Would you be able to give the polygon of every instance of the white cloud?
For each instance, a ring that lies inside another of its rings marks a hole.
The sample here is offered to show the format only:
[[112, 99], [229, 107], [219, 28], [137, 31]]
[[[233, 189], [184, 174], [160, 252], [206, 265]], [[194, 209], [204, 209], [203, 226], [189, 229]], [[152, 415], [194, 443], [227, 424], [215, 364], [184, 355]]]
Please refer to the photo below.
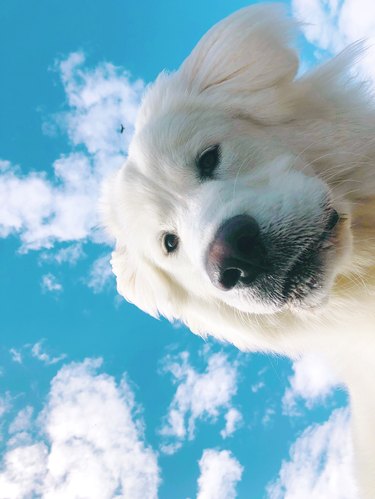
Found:
[[9, 448], [22, 447], [26, 446], [33, 445], [33, 443], [30, 432], [31, 432], [33, 423], [32, 419], [34, 410], [31, 406], [28, 406], [21, 410], [20, 410], [14, 419], [10, 424], [8, 428], [8, 432], [10, 436], [9, 440], [7, 441], [7, 445]]
[[292, 5], [293, 15], [298, 19], [306, 22], [306, 25], [301, 25], [307, 40], [325, 50], [335, 53], [344, 48], [345, 44], [343, 34], [338, 31], [338, 24], [339, 6], [336, 1], [306, 0], [292, 0]]
[[45, 444], [41, 443], [34, 444], [16, 447], [5, 453], [3, 463], [3, 470], [0, 474], [0, 499], [22, 499], [35, 496], [36, 493], [40, 497], [42, 496], [43, 482], [46, 473], [47, 459], [47, 448]]
[[0, 418], [4, 414], [10, 409], [11, 405], [11, 397], [9, 393], [7, 391], [6, 394], [4, 396], [0, 396]]
[[47, 365], [52, 365], [66, 358], [66, 354], [61, 354], [57, 356], [53, 356], [49, 353], [43, 345], [44, 339], [38, 341], [34, 344], [25, 344], [18, 350], [12, 347], [9, 351], [13, 361], [17, 363], [22, 364], [26, 358], [30, 356], [37, 359]]
[[232, 407], [229, 410], [225, 415], [225, 423], [226, 423], [224, 428], [220, 433], [220, 434], [224, 439], [232, 435], [241, 425], [243, 421], [242, 414], [236, 409]]
[[0, 159], [0, 172], [8, 170], [11, 166], [11, 165], [10, 161]]
[[17, 363], [22, 364], [23, 359], [20, 351], [15, 349], [16, 348], [12, 348], [9, 350], [10, 356], [11, 354], [12, 361], [16, 362]]
[[268, 366], [265, 366], [258, 370], [257, 375], [257, 379], [260, 380], [254, 383], [250, 386], [250, 388], [251, 392], [255, 394], [256, 393], [261, 390], [266, 386], [264, 379], [264, 376], [268, 370]]
[[198, 480], [198, 492], [197, 499], [232, 499], [236, 497], [236, 485], [241, 479], [243, 468], [237, 460], [232, 456], [231, 452], [226, 450], [220, 451], [209, 449], [205, 449], [199, 462], [200, 470], [200, 476]]
[[189, 354], [184, 352], [177, 357], [166, 357], [164, 364], [164, 371], [172, 373], [173, 381], [178, 385], [167, 415], [165, 423], [159, 432], [165, 437], [166, 443], [161, 447], [164, 452], [171, 453], [176, 450], [186, 438], [193, 439], [195, 434], [196, 421], [202, 419], [215, 421], [221, 412], [226, 411], [231, 408], [231, 401], [237, 390], [237, 362], [229, 362], [226, 354], [218, 353], [208, 356], [206, 371], [201, 373], [195, 370], [189, 363]]
[[52, 292], [58, 292], [62, 291], [63, 287], [62, 286], [58, 281], [56, 277], [56, 276], [51, 273], [49, 273], [42, 276], [41, 285], [42, 291], [47, 292], [45, 291]]
[[373, 0], [292, 0], [292, 9], [294, 16], [304, 22], [302, 29], [307, 39], [319, 49], [332, 54], [336, 54], [348, 45], [361, 39], [367, 39], [368, 51], [358, 65], [363, 73], [375, 81], [375, 12]]
[[30, 430], [31, 426], [31, 421], [33, 413], [33, 408], [30, 406], [28, 406], [23, 409], [19, 411], [17, 415], [9, 426], [8, 431], [11, 434], [22, 431], [26, 431]]
[[71, 265], [75, 265], [78, 261], [85, 256], [82, 246], [79, 242], [75, 244], [71, 244], [56, 251], [45, 252], [41, 253], [40, 257], [40, 261], [43, 262], [56, 263], [60, 265], [64, 263], [67, 263]]
[[107, 254], [95, 260], [91, 268], [87, 282], [88, 287], [92, 289], [96, 293], [102, 292], [106, 288], [110, 282], [114, 281], [114, 277], [110, 263], [111, 254]]
[[23, 236], [27, 239], [30, 239], [28, 234], [38, 230], [39, 227], [47, 217], [51, 214], [52, 194], [50, 185], [43, 174], [39, 173], [32, 173], [23, 178], [17, 168], [12, 168], [9, 163], [9, 166], [1, 171], [0, 182], [0, 236], [5, 237], [14, 231], [27, 233]]
[[96, 175], [89, 158], [82, 153], [72, 153], [59, 159], [53, 164], [54, 180], [49, 180], [44, 173], [33, 173], [23, 176], [15, 169], [10, 169], [0, 174], [0, 236], [5, 237], [15, 232], [19, 234], [23, 245], [23, 251], [30, 249], [51, 248], [55, 242], [79, 240], [94, 235], [97, 218], [97, 200], [99, 196], [99, 186], [100, 180]]
[[273, 419], [276, 413], [276, 411], [274, 407], [267, 407], [262, 417], [261, 422], [264, 427], [268, 427], [273, 421]]
[[302, 398], [309, 409], [316, 403], [320, 403], [327, 398], [338, 385], [339, 383], [337, 378], [322, 358], [314, 355], [306, 355], [293, 362], [293, 374], [289, 379], [289, 385], [284, 394], [282, 402], [283, 409], [283, 413], [287, 415], [298, 415], [297, 401]]
[[43, 340], [41, 340], [33, 345], [31, 348], [31, 355], [42, 362], [47, 365], [52, 365], [66, 358], [66, 354], [62, 354], [58, 356], [52, 356], [46, 352], [46, 351], [42, 346]]
[[[55, 119], [68, 135], [74, 150], [67, 155], [58, 157], [52, 166], [53, 173], [51, 177], [44, 172], [32, 172], [24, 176], [19, 168], [11, 165], [9, 161], [0, 160], [0, 237], [6, 237], [11, 234], [17, 233], [21, 239], [23, 252], [32, 249], [51, 248], [56, 242], [77, 241], [89, 238], [93, 240], [105, 240], [104, 234], [98, 232], [98, 202], [101, 182], [104, 176], [120, 165], [124, 158], [132, 131], [137, 108], [144, 86], [141, 81], [131, 82], [127, 72], [108, 63], [103, 63], [91, 70], [84, 67], [85, 59], [83, 53], [74, 53], [56, 66], [60, 73], [69, 107], [68, 112], [57, 115]], [[125, 133], [119, 134], [117, 130], [121, 122], [125, 125]], [[81, 152], [74, 151], [75, 146], [80, 146]]]
[[[125, 155], [131, 137], [141, 95], [144, 90], [144, 83], [140, 80], [130, 82], [130, 74], [108, 62], [99, 65], [91, 71], [83, 68], [85, 58], [83, 53], [73, 53], [66, 60], [61, 62], [58, 66], [71, 111], [60, 117], [66, 122], [69, 135], [73, 144], [84, 144], [91, 155], [117, 156], [121, 153]], [[118, 134], [119, 125], [124, 124], [124, 133]], [[106, 169], [106, 164], [101, 166]]]
[[252, 393], [256, 393], [260, 390], [265, 387], [265, 383], [263, 381], [259, 381], [251, 386], [250, 388], [252, 392]]
[[328, 498], [333, 499], [356, 499], [358, 495], [353, 476], [352, 449], [350, 434], [348, 409], [336, 409], [328, 421], [320, 425], [315, 424], [307, 428], [293, 445], [290, 451], [290, 461], [283, 461], [277, 480], [269, 485], [267, 489], [269, 499], [299, 499], [303, 498], [316, 499]]
[[[134, 499], [147, 497], [151, 499], [156, 497], [159, 480], [159, 472], [155, 453], [143, 443], [142, 423], [136, 415], [136, 408], [133, 395], [124, 377], [118, 385], [112, 376], [97, 373], [102, 361], [90, 359], [80, 363], [72, 363], [62, 368], [52, 381], [48, 401], [38, 418], [39, 432], [45, 435], [44, 441], [30, 436], [31, 442], [26, 445], [18, 445], [5, 451], [0, 476], [0, 499], [15, 499], [38, 496], [47, 499], [64, 499], [68, 497], [90, 497], [90, 499], [110, 499], [115, 498]], [[17, 428], [24, 433], [28, 425], [20, 425], [18, 420], [17, 425], [13, 424], [13, 437], [17, 435]], [[13, 443], [18, 441], [13, 438]]]

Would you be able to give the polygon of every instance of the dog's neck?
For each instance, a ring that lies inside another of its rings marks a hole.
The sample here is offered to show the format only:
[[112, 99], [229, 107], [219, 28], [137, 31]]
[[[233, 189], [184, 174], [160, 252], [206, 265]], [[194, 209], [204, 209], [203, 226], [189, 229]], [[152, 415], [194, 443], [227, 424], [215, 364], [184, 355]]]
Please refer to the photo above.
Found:
[[358, 266], [363, 271], [356, 274], [340, 276], [335, 285], [338, 298], [343, 303], [336, 313], [342, 313], [341, 321], [330, 323], [328, 330], [324, 327], [317, 333], [315, 324], [311, 331], [310, 342], [303, 350], [314, 350], [325, 358], [335, 370], [338, 377], [348, 390], [351, 406], [353, 439], [355, 451], [355, 460], [362, 498], [375, 499], [375, 465], [373, 457], [375, 446], [375, 287], [375, 196], [355, 206], [352, 216], [352, 224], [355, 229], [354, 251]]
[[[322, 348], [320, 352], [335, 370], [339, 378], [345, 386], [349, 394], [351, 413], [351, 421], [354, 449], [354, 460], [361, 493], [360, 497], [364, 499], [375, 499], [375, 463], [373, 457], [375, 446], [375, 322], [374, 317], [368, 317], [360, 322], [353, 321], [334, 334], [335, 340], [331, 342], [327, 342], [324, 349]], [[373, 296], [369, 303], [370, 308], [374, 300]]]

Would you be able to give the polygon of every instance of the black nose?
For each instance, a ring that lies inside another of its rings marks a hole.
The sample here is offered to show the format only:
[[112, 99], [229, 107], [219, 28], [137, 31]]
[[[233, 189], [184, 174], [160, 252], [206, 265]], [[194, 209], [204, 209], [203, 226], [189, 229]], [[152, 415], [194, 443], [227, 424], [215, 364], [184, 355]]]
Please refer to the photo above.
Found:
[[238, 215], [228, 220], [221, 225], [217, 231], [213, 240], [208, 249], [206, 264], [208, 274], [213, 284], [218, 287], [225, 290], [229, 290], [241, 283], [247, 285], [254, 281], [258, 275], [265, 272], [265, 260], [266, 254], [264, 245], [262, 241], [259, 227], [255, 219], [246, 215]]

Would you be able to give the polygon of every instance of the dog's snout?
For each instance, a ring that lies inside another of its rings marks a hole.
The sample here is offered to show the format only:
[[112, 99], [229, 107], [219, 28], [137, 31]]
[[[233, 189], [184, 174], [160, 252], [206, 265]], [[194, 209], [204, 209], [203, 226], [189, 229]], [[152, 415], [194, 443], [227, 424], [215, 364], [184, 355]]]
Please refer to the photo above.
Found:
[[248, 285], [255, 280], [258, 275], [264, 272], [265, 268], [265, 248], [262, 242], [259, 226], [254, 218], [246, 215], [238, 215], [228, 220], [221, 225], [217, 231], [213, 240], [209, 247], [207, 255], [207, 271], [210, 278], [214, 285], [225, 290], [229, 290], [239, 284]]

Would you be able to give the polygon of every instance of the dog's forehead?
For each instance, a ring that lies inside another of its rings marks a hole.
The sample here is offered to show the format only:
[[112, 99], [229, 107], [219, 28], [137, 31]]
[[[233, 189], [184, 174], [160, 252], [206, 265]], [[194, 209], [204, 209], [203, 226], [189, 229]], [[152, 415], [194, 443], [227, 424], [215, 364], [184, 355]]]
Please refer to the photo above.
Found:
[[115, 215], [118, 225], [117, 238], [118, 244], [126, 247], [129, 253], [140, 256], [150, 253], [154, 254], [159, 235], [164, 228], [163, 224], [167, 224], [177, 200], [173, 192], [163, 187], [158, 178], [143, 174], [135, 161], [129, 158], [117, 176], [115, 195], [117, 201], [114, 205]]
[[129, 158], [122, 170], [121, 183], [122, 214], [125, 232], [132, 235], [134, 244], [140, 235], [139, 247], [143, 247], [145, 243], [145, 236], [151, 240], [146, 243], [145, 251], [148, 251], [147, 245], [164, 231], [176, 230], [177, 213], [186, 212], [187, 206], [191, 199], [191, 193], [196, 187], [196, 181], [190, 180], [190, 186], [177, 175], [170, 175], [169, 182], [166, 174], [162, 175], [150, 166], [145, 168], [133, 158]]
[[138, 214], [141, 215], [149, 210], [153, 212], [158, 217], [164, 217], [180, 199], [180, 195], [179, 191], [173, 188], [174, 186], [163, 180], [162, 176], [157, 174], [152, 168], [144, 169], [139, 162], [129, 159], [123, 169], [124, 197], [125, 195], [128, 204], [138, 206], [139, 210]]
[[165, 110], [165, 112], [155, 115], [150, 119], [136, 132], [129, 149], [129, 154], [134, 158], [142, 172], [156, 173], [162, 176], [167, 172], [170, 181], [170, 167], [176, 173], [183, 177], [191, 173], [191, 166], [200, 152], [205, 148], [213, 144], [220, 143], [224, 138], [233, 133], [233, 121], [232, 117], [220, 110], [205, 106], [201, 103], [188, 101]]
[[187, 105], [153, 117], [135, 134], [129, 148], [129, 157], [127, 166], [124, 170], [124, 181], [127, 187], [128, 196], [132, 198], [141, 196], [148, 205], [153, 205], [157, 212], [162, 210], [162, 215], [184, 205], [200, 185], [196, 162], [199, 155], [203, 150], [213, 144], [220, 143], [232, 130], [228, 118], [214, 110], [198, 108], [191, 105]]

